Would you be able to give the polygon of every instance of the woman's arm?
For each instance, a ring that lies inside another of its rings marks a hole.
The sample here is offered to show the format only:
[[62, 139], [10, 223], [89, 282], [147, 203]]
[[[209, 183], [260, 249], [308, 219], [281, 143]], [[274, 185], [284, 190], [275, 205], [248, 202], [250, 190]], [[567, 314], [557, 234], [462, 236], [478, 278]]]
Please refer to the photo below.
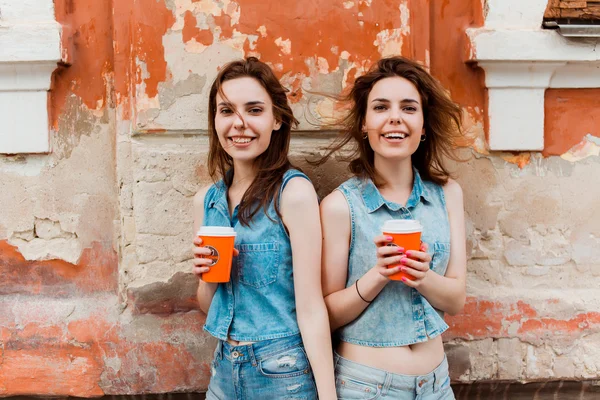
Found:
[[466, 239], [464, 210], [462, 189], [457, 182], [450, 179], [443, 189], [445, 196], [450, 225], [451, 245], [449, 263], [444, 277], [429, 271], [429, 263], [431, 256], [423, 252], [407, 252], [407, 256], [413, 257], [425, 262], [406, 260], [407, 272], [415, 276], [417, 280], [404, 283], [415, 288], [428, 300], [431, 305], [451, 315], [455, 315], [463, 309], [466, 297]]
[[378, 248], [377, 253], [377, 264], [361, 277], [358, 282], [346, 288], [351, 234], [351, 221], [349, 207], [345, 198], [341, 192], [336, 190], [326, 197], [321, 204], [321, 215], [323, 238], [323, 254], [322, 258], [323, 272], [323, 290], [328, 311], [331, 329], [334, 330], [351, 322], [359, 316], [369, 304], [365, 300], [372, 301], [389, 281], [388, 276], [399, 271], [398, 267], [387, 269], [387, 265], [398, 264], [402, 256], [397, 255], [397, 247], [384, 246], [392, 240], [382, 235], [374, 239]]
[[297, 315], [298, 322], [304, 344], [316, 381], [319, 399], [336, 399], [331, 338], [328, 319], [321, 288], [321, 231], [319, 215], [319, 208], [316, 194], [312, 184], [304, 178], [297, 177], [291, 179], [284, 189], [281, 200], [281, 212], [283, 221], [289, 233], [292, 250], [294, 284]]
[[[194, 197], [193, 202], [194, 232], [194, 244], [193, 273], [200, 278], [202, 274], [209, 271], [208, 265], [212, 260], [200, 257], [203, 255], [211, 255], [211, 251], [202, 246], [202, 240], [195, 235], [202, 225], [204, 216], [204, 198], [210, 186], [206, 186], [199, 191]], [[197, 291], [197, 297], [200, 308], [207, 315], [215, 292], [219, 283], [207, 283], [200, 279]]]

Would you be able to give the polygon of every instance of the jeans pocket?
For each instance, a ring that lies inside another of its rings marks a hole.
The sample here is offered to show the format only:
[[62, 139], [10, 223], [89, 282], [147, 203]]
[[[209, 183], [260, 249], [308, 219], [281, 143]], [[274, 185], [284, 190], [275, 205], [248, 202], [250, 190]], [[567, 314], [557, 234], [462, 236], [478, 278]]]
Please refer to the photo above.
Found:
[[364, 381], [358, 378], [343, 374], [337, 373], [336, 376], [336, 388], [338, 399], [345, 400], [370, 400], [377, 399], [380, 395], [380, 389], [378, 385], [374, 383]]
[[261, 288], [269, 285], [275, 282], [278, 273], [279, 253], [279, 245], [276, 243], [259, 243], [255, 244], [243, 244], [238, 247], [239, 253], [237, 257], [237, 264], [240, 283], [257, 288]]
[[273, 378], [288, 378], [302, 375], [309, 374], [310, 370], [308, 359], [302, 347], [295, 347], [271, 355], [261, 360], [260, 361], [258, 367], [261, 374], [266, 377]]

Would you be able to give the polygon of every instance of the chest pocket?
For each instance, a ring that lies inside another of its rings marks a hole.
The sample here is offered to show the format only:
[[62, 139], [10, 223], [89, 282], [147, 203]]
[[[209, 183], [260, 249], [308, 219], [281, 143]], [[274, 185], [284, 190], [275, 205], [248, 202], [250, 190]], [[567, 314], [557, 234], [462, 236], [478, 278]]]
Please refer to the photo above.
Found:
[[243, 244], [238, 246], [239, 254], [237, 258], [237, 264], [240, 283], [257, 288], [261, 288], [272, 284], [277, 279], [279, 260], [279, 245], [276, 243], [258, 243], [256, 244]]
[[448, 265], [450, 254], [450, 242], [435, 242], [433, 248], [433, 253], [431, 265], [431, 269], [438, 274], [443, 276], [445, 273]]

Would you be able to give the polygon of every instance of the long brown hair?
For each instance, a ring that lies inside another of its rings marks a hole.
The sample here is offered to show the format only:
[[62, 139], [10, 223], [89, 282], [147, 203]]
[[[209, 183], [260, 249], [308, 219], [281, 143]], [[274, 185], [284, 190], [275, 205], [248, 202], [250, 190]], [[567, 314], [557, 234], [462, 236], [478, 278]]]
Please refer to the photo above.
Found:
[[209, 113], [208, 117], [209, 139], [208, 171], [213, 181], [223, 178], [225, 185], [230, 188], [233, 180], [233, 172], [233, 160], [220, 144], [214, 122], [217, 108], [216, 99], [217, 93], [226, 99], [222, 89], [223, 82], [239, 78], [248, 77], [255, 79], [268, 93], [272, 101], [274, 115], [277, 121], [281, 123], [281, 127], [272, 133], [270, 143], [266, 151], [259, 155], [254, 162], [257, 171], [257, 175], [242, 197], [238, 212], [239, 220], [243, 225], [248, 226], [252, 218], [262, 207], [269, 218], [267, 211], [272, 200], [277, 214], [281, 218], [278, 202], [278, 193], [285, 172], [293, 166], [288, 158], [288, 153], [292, 127], [298, 124], [288, 103], [286, 95], [287, 91], [281, 84], [269, 66], [252, 56], [246, 59], [234, 61], [227, 64], [221, 69], [211, 87], [209, 95]]
[[367, 102], [370, 91], [379, 80], [390, 77], [402, 77], [411, 82], [419, 92], [422, 102], [426, 138], [411, 157], [413, 166], [418, 170], [422, 178], [440, 184], [445, 184], [451, 175], [442, 162], [444, 157], [456, 160], [453, 150], [457, 138], [462, 135], [462, 109], [450, 99], [443, 86], [420, 65], [412, 60], [399, 56], [380, 59], [366, 74], [357, 78], [348, 94], [336, 98], [343, 103], [349, 111], [334, 125], [343, 127], [339, 136], [328, 149], [324, 157], [316, 162], [321, 165], [332, 155], [352, 141], [355, 146], [351, 153], [342, 159], [350, 162], [349, 170], [356, 175], [371, 178], [378, 186], [385, 183], [374, 168], [374, 152], [368, 141], [363, 139], [362, 129], [367, 109]]

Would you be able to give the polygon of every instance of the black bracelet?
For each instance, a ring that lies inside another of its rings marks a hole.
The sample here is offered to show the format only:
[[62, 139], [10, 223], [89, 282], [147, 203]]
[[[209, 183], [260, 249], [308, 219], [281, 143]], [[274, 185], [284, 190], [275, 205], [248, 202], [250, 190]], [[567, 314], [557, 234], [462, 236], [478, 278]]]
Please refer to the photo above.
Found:
[[365, 302], [369, 304], [373, 302], [371, 301], [369, 301], [364, 298], [360, 293], [358, 287], [358, 281], [360, 278], [355, 281], [355, 285], [356, 291], [359, 297]]

